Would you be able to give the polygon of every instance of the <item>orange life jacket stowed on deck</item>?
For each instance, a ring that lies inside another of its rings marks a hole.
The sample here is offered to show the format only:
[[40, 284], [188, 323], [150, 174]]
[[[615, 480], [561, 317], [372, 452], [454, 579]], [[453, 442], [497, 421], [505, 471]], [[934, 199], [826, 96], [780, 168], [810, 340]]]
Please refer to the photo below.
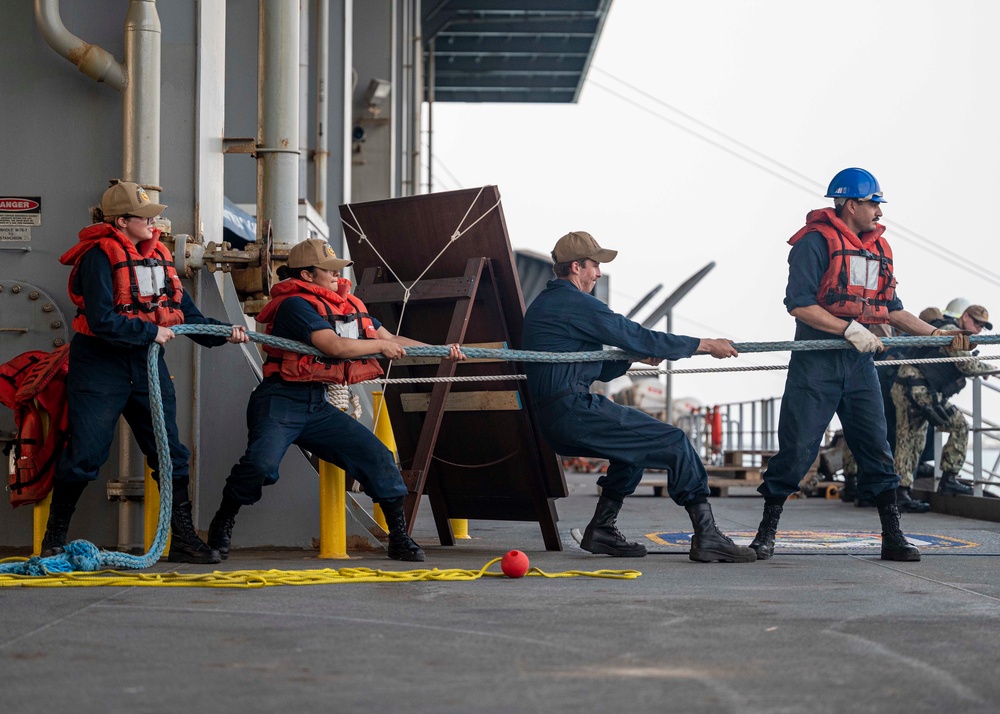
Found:
[[153, 238], [136, 246], [117, 228], [107, 223], [98, 223], [84, 228], [79, 234], [79, 243], [64, 254], [59, 260], [64, 264], [74, 266], [69, 279], [69, 292], [71, 300], [77, 307], [77, 313], [72, 322], [74, 331], [93, 336], [85, 316], [83, 296], [74, 291], [79, 261], [85, 253], [98, 245], [111, 261], [114, 310], [124, 315], [165, 327], [184, 323], [184, 316], [181, 310], [182, 286], [170, 253], [159, 240], [160, 229], [153, 229]]
[[15, 456], [14, 469], [9, 475], [10, 500], [13, 507], [41, 502], [52, 489], [56, 463], [68, 440], [68, 402], [66, 394], [66, 382], [69, 348], [68, 343], [51, 353], [40, 351], [26, 352], [0, 366], [0, 402], [14, 411], [17, 436], [14, 442]]
[[830, 207], [809, 212], [806, 225], [787, 242], [792, 246], [809, 232], [818, 232], [826, 238], [829, 255], [829, 266], [821, 281], [817, 297], [819, 305], [835, 316], [855, 320], [863, 324], [884, 324], [889, 322], [888, 306], [895, 298], [895, 281], [892, 269], [892, 251], [882, 235], [886, 227], [878, 224], [875, 229], [860, 236], [855, 235]]
[[[351, 282], [339, 277], [337, 293], [293, 277], [276, 284], [270, 292], [271, 300], [257, 317], [257, 322], [265, 324], [265, 334], [272, 334], [275, 317], [282, 303], [288, 298], [297, 297], [304, 299], [328, 322], [338, 335], [362, 339], [377, 339], [377, 330], [363, 302], [349, 293]], [[294, 382], [319, 382], [343, 384], [352, 384], [376, 378], [384, 373], [376, 359], [343, 359], [310, 355], [263, 346], [267, 357], [263, 366], [264, 377], [276, 375], [284, 380]]]

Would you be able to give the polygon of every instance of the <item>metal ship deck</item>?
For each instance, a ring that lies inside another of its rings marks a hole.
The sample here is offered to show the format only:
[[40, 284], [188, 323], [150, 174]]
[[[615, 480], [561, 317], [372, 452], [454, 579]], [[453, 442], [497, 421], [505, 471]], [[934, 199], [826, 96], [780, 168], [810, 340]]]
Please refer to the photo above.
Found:
[[[4, 589], [0, 659], [5, 672], [5, 712], [37, 710], [86, 712], [249, 711], [534, 712], [628, 711], [739, 712], [997, 712], [1000, 683], [993, 673], [1000, 647], [996, 634], [1000, 613], [1000, 523], [933, 513], [904, 516], [904, 531], [923, 546], [921, 563], [883, 563], [869, 539], [879, 520], [873, 510], [825, 499], [790, 500], [780, 525], [797, 543], [769, 561], [750, 565], [694, 564], [670, 538], [689, 531], [684, 510], [644, 489], [627, 500], [619, 524], [632, 537], [648, 534], [649, 557], [628, 560], [589, 555], [577, 548], [570, 531], [586, 524], [596, 501], [594, 475], [569, 473], [570, 496], [558, 502], [564, 551], [545, 551], [536, 523], [471, 522], [471, 538], [453, 547], [438, 547], [429, 507], [422, 510], [414, 532], [429, 556], [423, 567], [478, 569], [510, 548], [522, 549], [543, 572], [637, 568], [643, 575], [635, 580], [579, 578], [484, 578], [470, 582], [343, 584], [246, 590], [132, 587]], [[354, 555], [350, 561], [317, 561], [313, 550], [236, 550], [220, 569], [410, 568], [376, 555]], [[729, 498], [711, 500], [720, 526], [740, 540], [756, 528], [762, 501], [733, 489]], [[180, 566], [176, 572], [207, 572], [208, 566]], [[175, 571], [162, 562], [153, 571]]]

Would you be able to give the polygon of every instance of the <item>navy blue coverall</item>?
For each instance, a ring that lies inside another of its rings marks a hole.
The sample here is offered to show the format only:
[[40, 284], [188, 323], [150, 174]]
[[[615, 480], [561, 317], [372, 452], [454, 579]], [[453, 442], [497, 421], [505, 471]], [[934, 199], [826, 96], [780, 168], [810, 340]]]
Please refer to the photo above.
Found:
[[[611, 460], [608, 472], [597, 480], [602, 489], [623, 497], [635, 492], [645, 468], [669, 469], [668, 494], [681, 506], [709, 496], [705, 467], [684, 432], [636, 409], [619, 405], [603, 396], [590, 393], [590, 384], [596, 380], [609, 381], [624, 374], [631, 365], [626, 361], [558, 363], [525, 363], [528, 386], [538, 412], [541, 432], [556, 453], [563, 455], [605, 458]], [[634, 354], [675, 360], [693, 355], [700, 339], [649, 330], [615, 312], [565, 279], [553, 279], [528, 308], [524, 317], [522, 346], [526, 351], [579, 352], [602, 350], [606, 344]]]
[[[56, 481], [83, 483], [97, 479], [100, 468], [108, 458], [119, 416], [124, 416], [152, 470], [154, 478], [159, 479], [159, 465], [153, 428], [148, 383], [147, 352], [157, 335], [157, 324], [127, 317], [114, 310], [112, 272], [109, 257], [96, 246], [81, 256], [73, 291], [83, 296], [87, 323], [94, 336], [77, 333], [72, 339], [67, 380], [70, 440], [59, 461], [54, 477]], [[172, 477], [175, 486], [187, 486], [190, 451], [180, 442], [176, 420], [176, 398], [171, 378], [161, 350], [158, 365], [163, 408], [172, 464]], [[185, 291], [180, 308], [188, 324], [226, 324], [216, 320], [204, 317]], [[200, 344], [211, 347], [226, 343], [225, 337], [199, 335], [190, 337]]]
[[[861, 353], [851, 349], [792, 351], [780, 410], [778, 430], [779, 452], [769, 460], [758, 491], [766, 497], [786, 497], [799, 490], [799, 484], [815, 460], [824, 434], [835, 413], [839, 416], [846, 441], [858, 464], [858, 495], [866, 499], [899, 486], [899, 476], [894, 472], [893, 459], [887, 440], [887, 428], [881, 391], [872, 353]], [[792, 247], [788, 257], [789, 275], [784, 302], [787, 310], [818, 304], [817, 296], [821, 279], [830, 264], [826, 239], [816, 231], [806, 235]], [[796, 320], [795, 341], [832, 339], [837, 336], [816, 329]], [[897, 297], [888, 307], [890, 313], [903, 309], [902, 303]]]
[[[291, 444], [297, 444], [323, 460], [342, 468], [362, 485], [365, 491], [376, 503], [401, 501], [408, 493], [392, 454], [373, 433], [362, 424], [327, 401], [326, 382], [288, 382], [273, 374], [266, 378], [253, 392], [247, 405], [248, 446], [240, 460], [232, 469], [223, 491], [223, 497], [245, 506], [261, 500], [263, 486], [275, 484], [279, 477], [279, 465]], [[273, 324], [272, 335], [312, 345], [311, 332], [334, 328], [305, 299], [291, 296], [280, 305]], [[375, 329], [381, 325], [373, 318]]]

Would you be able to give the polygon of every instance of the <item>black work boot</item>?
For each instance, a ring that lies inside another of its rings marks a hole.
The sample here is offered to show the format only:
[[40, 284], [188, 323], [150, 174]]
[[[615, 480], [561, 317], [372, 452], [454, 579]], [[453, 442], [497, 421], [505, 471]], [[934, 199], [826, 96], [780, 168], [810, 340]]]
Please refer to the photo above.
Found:
[[383, 511], [389, 530], [388, 556], [390, 559], [408, 562], [424, 562], [425, 554], [421, 547], [412, 539], [408, 533], [404, 514], [401, 506], [393, 509], [387, 509], [383, 503]]
[[931, 507], [930, 503], [914, 499], [910, 488], [899, 486], [896, 491], [896, 496], [897, 506], [900, 512], [913, 513], [925, 513], [929, 511]]
[[242, 505], [224, 494], [219, 508], [209, 526], [207, 543], [210, 548], [218, 551], [222, 560], [227, 560], [230, 551], [232, 530], [235, 523], [235, 518]]
[[763, 515], [756, 534], [749, 547], [755, 552], [757, 560], [765, 560], [773, 557], [777, 527], [783, 510], [783, 504], [776, 503], [770, 504], [765, 501]]
[[67, 540], [68, 529], [72, 515], [75, 511], [75, 504], [52, 503], [51, 505], [45, 533], [41, 545], [41, 557], [48, 557], [63, 553]]
[[211, 548], [200, 539], [195, 530], [192, 519], [192, 505], [190, 501], [185, 501], [180, 503], [174, 503], [171, 520], [171, 544], [168, 556], [168, 561], [196, 564], [215, 564], [220, 563], [222, 559], [218, 551]]
[[737, 545], [717, 528], [709, 502], [689, 504], [685, 506], [690, 518], [694, 530], [689, 557], [693, 562], [754, 562], [757, 558], [755, 551], [747, 547]]
[[582, 549], [595, 554], [605, 554], [618, 557], [644, 557], [647, 553], [645, 546], [636, 542], [629, 542], [619, 530], [616, 524], [616, 520], [622, 506], [622, 502], [602, 494], [599, 498], [595, 514], [585, 530], [580, 545]]
[[896, 503], [879, 503], [878, 511], [882, 526], [882, 536], [881, 559], [896, 561], [919, 561], [921, 558], [919, 550], [915, 547], [908, 543], [900, 527], [900, 514]]
[[974, 492], [972, 487], [962, 483], [957, 480], [957, 474], [953, 472], [944, 472], [939, 483], [937, 491], [939, 494], [954, 495], [973, 495]]

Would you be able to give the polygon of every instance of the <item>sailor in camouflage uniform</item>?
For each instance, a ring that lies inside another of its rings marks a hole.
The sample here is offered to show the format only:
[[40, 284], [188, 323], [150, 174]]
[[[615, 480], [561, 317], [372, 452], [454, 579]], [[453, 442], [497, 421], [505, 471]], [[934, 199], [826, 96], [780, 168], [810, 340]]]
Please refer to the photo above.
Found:
[[[913, 474], [926, 442], [928, 424], [948, 433], [949, 437], [942, 451], [941, 462], [942, 477], [938, 489], [938, 493], [971, 495], [973, 491], [971, 487], [958, 481], [957, 476], [965, 461], [968, 444], [968, 425], [963, 414], [947, 400], [966, 385], [966, 377], [988, 373], [991, 369], [978, 359], [962, 362], [900, 366], [891, 393], [896, 410], [895, 470], [901, 477], [900, 487], [912, 487]], [[987, 310], [981, 305], [971, 305], [957, 319], [945, 317], [931, 324], [941, 329], [959, 329], [978, 334], [984, 329], [992, 330]], [[970, 353], [944, 348], [929, 347], [920, 349], [912, 357], [919, 358], [968, 356]]]

